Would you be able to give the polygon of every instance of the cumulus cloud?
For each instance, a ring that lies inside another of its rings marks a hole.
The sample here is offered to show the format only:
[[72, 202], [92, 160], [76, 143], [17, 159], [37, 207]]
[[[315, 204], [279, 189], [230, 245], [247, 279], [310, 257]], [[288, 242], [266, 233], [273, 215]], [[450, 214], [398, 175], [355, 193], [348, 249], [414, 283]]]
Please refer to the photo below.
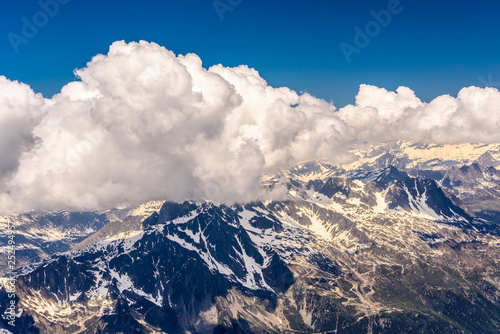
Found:
[[0, 185], [18, 168], [22, 154], [28, 151], [34, 146], [36, 139], [33, 133], [34, 128], [37, 126], [43, 114], [44, 99], [40, 94], [36, 94], [25, 84], [11, 81], [0, 75]]
[[439, 96], [429, 103], [425, 103], [416, 97], [413, 91], [406, 87], [399, 87], [394, 93], [381, 88], [365, 85], [361, 85], [355, 104], [344, 107], [338, 111], [338, 116], [347, 123], [351, 136], [369, 142], [381, 142], [403, 140], [407, 140], [419, 142], [443, 144], [452, 144], [468, 142], [481, 143], [500, 142], [500, 94], [496, 88], [488, 88], [468, 87], [461, 90], [456, 98], [448, 95]]
[[201, 59], [194, 54], [178, 55], [156, 44], [142, 41], [138, 43], [114, 42], [107, 55], [96, 55], [85, 68], [74, 71], [79, 80], [69, 83], [51, 99], [45, 99], [25, 85], [0, 76], [0, 212], [30, 210], [81, 209], [103, 209], [126, 203], [138, 203], [154, 199], [182, 200], [187, 199], [208, 199], [227, 202], [256, 200], [263, 197], [259, 181], [263, 174], [306, 160], [324, 159], [337, 163], [350, 162], [349, 146], [356, 142], [378, 142], [402, 140], [442, 143], [475, 142], [499, 142], [500, 94], [496, 89], [464, 88], [457, 97], [441, 96], [429, 103], [421, 102], [409, 88], [401, 87], [394, 92], [362, 84], [355, 103], [338, 110], [332, 104], [306, 93], [299, 94], [285, 87], [277, 88], [269, 86], [256, 70], [243, 65], [231, 68], [220, 65], [204, 68]]

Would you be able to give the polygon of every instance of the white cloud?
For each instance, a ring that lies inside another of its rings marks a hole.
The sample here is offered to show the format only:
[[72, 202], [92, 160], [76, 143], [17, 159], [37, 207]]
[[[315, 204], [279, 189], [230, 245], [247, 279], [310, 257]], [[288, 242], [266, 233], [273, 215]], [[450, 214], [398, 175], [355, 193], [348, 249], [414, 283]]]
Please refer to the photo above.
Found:
[[32, 132], [39, 122], [43, 114], [43, 107], [45, 102], [42, 96], [33, 92], [30, 87], [24, 84], [8, 80], [4, 76], [0, 76], [0, 188], [7, 177], [11, 177], [18, 167], [20, 160], [22, 154], [30, 150], [34, 146], [36, 139]]
[[218, 65], [205, 70], [199, 57], [193, 54], [177, 56], [159, 45], [142, 41], [137, 43], [114, 42], [107, 55], [98, 55], [82, 69], [74, 72], [81, 80], [67, 84], [60, 93], [49, 100], [35, 94], [28, 86], [0, 78], [0, 212], [40, 209], [95, 209], [156, 199], [182, 200], [188, 198], [207, 198], [218, 201], [248, 201], [262, 197], [258, 181], [263, 174], [274, 169], [285, 168], [299, 161], [314, 159], [325, 159], [335, 162], [345, 162], [352, 158], [347, 151], [353, 141], [381, 142], [401, 139], [442, 143], [472, 142], [499, 142], [500, 94], [496, 89], [464, 88], [457, 97], [442, 96], [429, 103], [421, 102], [409, 88], [399, 87], [395, 93], [373, 86], [361, 85], [355, 104], [336, 110], [332, 104], [305, 93], [300, 95], [287, 88], [272, 88], [256, 71], [245, 66], [230, 68]]
[[466, 142], [500, 142], [500, 94], [496, 88], [488, 88], [468, 87], [461, 90], [456, 98], [446, 95], [440, 96], [429, 103], [421, 102], [410, 89], [405, 87], [400, 87], [394, 92], [389, 92], [384, 89], [372, 86], [361, 85], [359, 93], [356, 97], [356, 103], [340, 109], [338, 113], [339, 117], [346, 122], [351, 132], [352, 137], [361, 140], [380, 142], [402, 140], [443, 144], [450, 144]]

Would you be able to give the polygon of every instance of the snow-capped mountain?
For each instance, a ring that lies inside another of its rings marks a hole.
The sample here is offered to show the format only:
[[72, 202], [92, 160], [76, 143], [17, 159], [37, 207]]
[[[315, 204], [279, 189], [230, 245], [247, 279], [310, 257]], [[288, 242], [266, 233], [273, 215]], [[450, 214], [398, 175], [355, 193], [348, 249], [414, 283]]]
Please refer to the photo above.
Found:
[[397, 141], [399, 142], [376, 145], [358, 145], [351, 150], [352, 154], [358, 158], [353, 162], [342, 166], [346, 170], [357, 169], [374, 169], [384, 167], [391, 165], [401, 170], [411, 169], [420, 170], [444, 170], [453, 167], [459, 167], [476, 163], [486, 166], [491, 166], [496, 167], [500, 166], [500, 144], [475, 144], [471, 143], [439, 145], [435, 144], [426, 144], [403, 141]]
[[104, 213], [88, 212], [71, 212], [62, 211], [51, 213], [29, 213], [6, 216], [0, 216], [0, 224], [1, 228], [0, 241], [2, 246], [0, 253], [0, 276], [8, 272], [7, 249], [8, 241], [7, 226], [9, 221], [15, 226], [16, 242], [16, 259], [17, 265], [25, 265], [39, 261], [57, 252], [63, 252], [71, 250], [74, 246], [96, 232], [101, 228], [106, 225], [109, 221]]
[[286, 184], [289, 193], [288, 200], [228, 205], [206, 202], [164, 203], [159, 211], [152, 210], [150, 216], [138, 225], [109, 230], [71, 252], [55, 254], [49, 258], [21, 269], [17, 287], [18, 303], [22, 309], [16, 329], [20, 332], [65, 333], [71, 332], [108, 333], [440, 333], [497, 333], [500, 329], [500, 227], [493, 222], [471, 215], [463, 203], [434, 180], [410, 176], [408, 172], [393, 167], [350, 169], [339, 168], [323, 162], [308, 162], [266, 178], [263, 185]]
[[[42, 213], [38, 212], [32, 212], [20, 214], [0, 216], [0, 225], [1, 229], [0, 240], [2, 247], [0, 247], [0, 276], [9, 272], [7, 259], [8, 231], [7, 226], [9, 221], [15, 226], [16, 242], [16, 261], [18, 266], [26, 265], [37, 262], [58, 252], [65, 252], [110, 237], [121, 238], [132, 231], [140, 230], [141, 222], [154, 212], [158, 212], [163, 202], [153, 201], [135, 207], [127, 206], [102, 212], [73, 212], [63, 211]], [[125, 231], [125, 235], [119, 235], [120, 231]]]
[[343, 170], [372, 170], [392, 166], [413, 176], [418, 176], [422, 178], [435, 180], [451, 194], [457, 197], [477, 216], [500, 222], [500, 144], [475, 144], [437, 145], [423, 144], [401, 141], [396, 143], [364, 146], [360, 145], [351, 151], [357, 158], [354, 162], [341, 166]]

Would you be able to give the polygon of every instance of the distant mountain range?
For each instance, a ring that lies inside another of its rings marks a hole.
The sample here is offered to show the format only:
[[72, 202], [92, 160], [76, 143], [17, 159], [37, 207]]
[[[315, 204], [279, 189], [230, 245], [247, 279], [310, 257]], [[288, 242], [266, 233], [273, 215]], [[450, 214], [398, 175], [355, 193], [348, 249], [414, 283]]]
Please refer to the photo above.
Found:
[[[100, 213], [34, 213], [2, 217], [17, 221], [20, 270], [15, 292], [19, 309], [16, 328], [0, 319], [0, 326], [14, 333], [494, 333], [500, 332], [500, 167], [500, 144], [479, 145], [466, 144], [441, 146], [399, 142], [390, 145], [368, 146], [359, 145], [351, 152], [359, 158], [351, 164], [336, 166], [323, 161], [305, 162], [263, 178], [262, 188], [286, 185], [289, 194], [286, 200], [231, 204], [204, 202], [150, 202], [137, 207], [125, 207]], [[0, 291], [0, 313], [4, 314], [8, 306], [7, 292], [3, 287]]]
[[368, 170], [392, 166], [407, 173], [412, 176], [435, 180], [445, 189], [462, 200], [467, 207], [480, 216], [486, 216], [500, 222], [500, 217], [495, 215], [495, 211], [500, 211], [500, 144], [468, 144], [446, 145], [428, 145], [404, 142], [376, 146], [361, 147], [352, 151], [359, 159], [349, 165], [341, 166], [348, 170], [357, 169]]

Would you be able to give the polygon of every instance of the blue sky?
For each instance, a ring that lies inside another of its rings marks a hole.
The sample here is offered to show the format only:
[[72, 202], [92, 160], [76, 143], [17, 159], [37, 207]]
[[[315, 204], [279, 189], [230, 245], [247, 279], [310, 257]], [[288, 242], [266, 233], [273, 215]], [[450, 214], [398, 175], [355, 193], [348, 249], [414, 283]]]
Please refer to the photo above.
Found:
[[[38, 0], [2, 0], [0, 7], [0, 75], [27, 83], [37, 92], [49, 97], [58, 92], [65, 83], [75, 80], [73, 70], [84, 66], [95, 54], [107, 52], [110, 44], [117, 40], [133, 41], [144, 40], [156, 42], [177, 53], [196, 53], [201, 57], [206, 67], [220, 63], [226, 66], [245, 64], [255, 68], [272, 86], [287, 86], [298, 91], [307, 91], [314, 95], [334, 102], [337, 107], [353, 102], [360, 84], [366, 83], [393, 90], [402, 85], [411, 87], [422, 100], [429, 101], [441, 94], [455, 95], [462, 87], [474, 85], [483, 87], [490, 78], [490, 86], [500, 86], [500, 19], [500, 3], [495, 1], [454, 1], [402, 0], [386, 26], [372, 32], [369, 44], [358, 49], [359, 53], [352, 54], [348, 64], [339, 45], [344, 42], [356, 47], [354, 27], [359, 27], [363, 31], [375, 20], [371, 13], [387, 9], [391, 1], [356, 1], [228, 0], [219, 1], [232, 9], [223, 13], [221, 20], [212, 0], [152, 1], [133, 1], [59, 0], [67, 3], [59, 6], [57, 13], [44, 22], [43, 9]], [[9, 38], [15, 35], [23, 37], [23, 17], [32, 24], [38, 18], [38, 32], [17, 45], [17, 53]], [[41, 0], [43, 4], [53, 0]]]

